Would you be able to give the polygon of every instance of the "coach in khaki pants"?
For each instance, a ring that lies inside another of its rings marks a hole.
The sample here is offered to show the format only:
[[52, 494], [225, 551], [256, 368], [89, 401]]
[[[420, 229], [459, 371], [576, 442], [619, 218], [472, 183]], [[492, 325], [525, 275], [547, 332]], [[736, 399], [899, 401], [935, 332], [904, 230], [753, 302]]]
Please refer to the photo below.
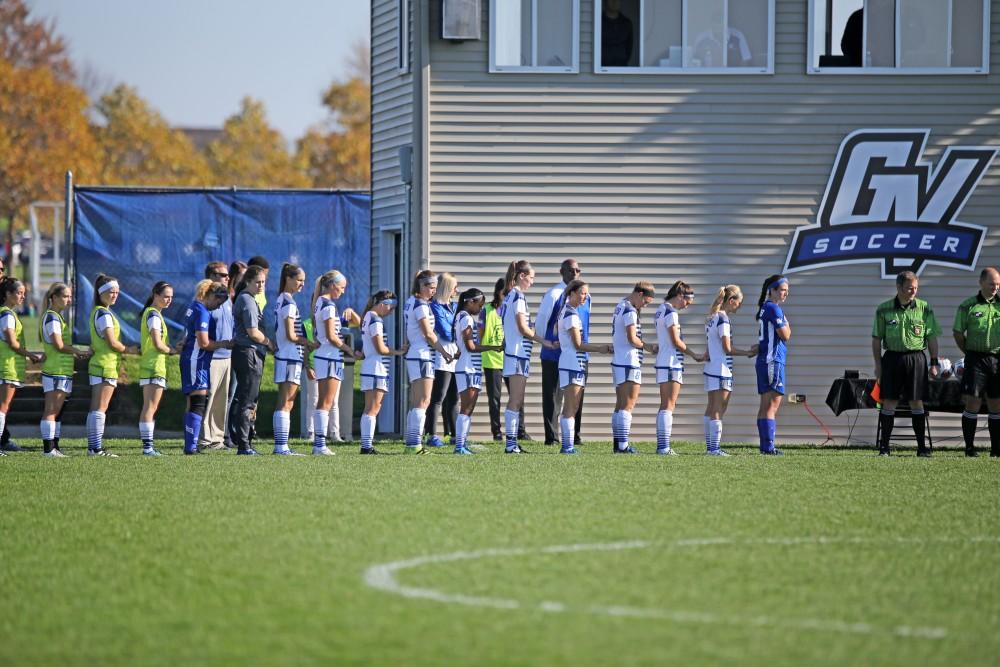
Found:
[[[231, 446], [225, 429], [228, 410], [228, 404], [231, 370], [231, 349], [217, 349], [213, 354], [210, 369], [209, 403], [202, 426], [199, 448], [216, 450]], [[220, 307], [211, 312], [210, 331], [210, 338], [217, 341], [232, 340], [234, 324], [231, 300], [226, 300]], [[221, 262], [212, 262], [205, 267], [205, 278], [220, 282], [228, 287], [229, 277], [227, 266]]]

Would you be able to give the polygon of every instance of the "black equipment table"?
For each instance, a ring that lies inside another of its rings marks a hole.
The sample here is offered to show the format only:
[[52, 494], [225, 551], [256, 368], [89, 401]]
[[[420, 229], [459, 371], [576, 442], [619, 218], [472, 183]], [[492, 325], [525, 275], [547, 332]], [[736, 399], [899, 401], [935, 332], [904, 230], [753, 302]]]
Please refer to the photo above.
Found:
[[[857, 379], [837, 378], [833, 382], [825, 402], [837, 416], [846, 411], [857, 409], [876, 409], [876, 403], [870, 398], [870, 393], [875, 383], [874, 379]], [[964, 413], [964, 405], [959, 380], [952, 378], [945, 380], [932, 379], [928, 383], [928, 400], [924, 401], [926, 412]], [[987, 415], [988, 408], [984, 399], [979, 412]]]

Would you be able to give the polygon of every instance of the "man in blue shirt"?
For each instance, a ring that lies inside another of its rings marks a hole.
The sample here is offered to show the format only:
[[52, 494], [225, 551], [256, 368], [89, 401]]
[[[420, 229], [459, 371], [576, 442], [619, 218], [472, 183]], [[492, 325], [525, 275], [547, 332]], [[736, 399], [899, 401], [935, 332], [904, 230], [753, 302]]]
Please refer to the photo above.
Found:
[[[542, 406], [546, 445], [558, 444], [560, 439], [559, 417], [561, 413], [563, 400], [562, 391], [559, 387], [558, 362], [561, 350], [542, 347], [540, 355], [542, 367]], [[558, 342], [558, 327], [559, 315], [564, 303], [563, 295], [568, 283], [581, 277], [581, 269], [576, 259], [569, 258], [563, 261], [560, 267], [561, 281], [548, 290], [542, 299], [536, 318], [536, 325], [543, 333], [545, 340]], [[589, 293], [584, 302], [578, 307], [577, 312], [582, 324], [582, 343], [588, 342], [591, 299]], [[583, 392], [581, 391], [580, 402], [575, 418], [575, 445], [580, 445], [580, 431], [582, 420]], [[581, 363], [586, 377], [588, 363], [584, 359]]]

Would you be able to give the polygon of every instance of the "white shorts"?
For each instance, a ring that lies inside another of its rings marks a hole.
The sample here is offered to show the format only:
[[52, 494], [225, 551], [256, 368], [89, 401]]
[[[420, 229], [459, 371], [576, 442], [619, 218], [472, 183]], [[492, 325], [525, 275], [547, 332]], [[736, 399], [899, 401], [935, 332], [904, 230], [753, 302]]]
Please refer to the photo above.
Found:
[[733, 377], [723, 377], [706, 374], [704, 375], [705, 383], [705, 392], [720, 390], [733, 391]]
[[388, 393], [388, 376], [380, 376], [366, 375], [362, 374], [360, 377], [360, 387], [363, 392], [375, 390]]
[[165, 389], [167, 387], [167, 383], [166, 378], [158, 377], [152, 378], [144, 378], [139, 380], [139, 386], [153, 385], [161, 387]]
[[434, 367], [434, 363], [432, 359], [414, 359], [406, 358], [406, 363], [408, 378], [411, 383], [423, 379], [433, 379], [435, 374]]
[[530, 374], [530, 359], [511, 356], [504, 354], [503, 373], [503, 377], [518, 376], [528, 377]]
[[316, 357], [314, 357], [314, 366], [317, 380], [332, 379], [343, 380], [343, 375], [344, 365], [343, 360], [338, 360]]
[[59, 391], [71, 395], [73, 386], [72, 378], [67, 376], [56, 376], [42, 374], [42, 381], [43, 393], [48, 393], [54, 391]]
[[90, 386], [95, 386], [104, 383], [108, 384], [113, 387], [117, 387], [117, 378], [106, 378], [98, 376], [89, 375], [89, 382]]
[[274, 372], [274, 380], [275, 384], [280, 384], [284, 382], [290, 382], [297, 385], [301, 384], [301, 378], [303, 365], [301, 361], [291, 361], [275, 359]]
[[683, 384], [683, 370], [679, 369], [662, 367], [656, 367], [656, 380], [658, 384], [669, 382], [675, 382], [679, 384]]
[[19, 381], [12, 380], [0, 379], [0, 385], [7, 385], [12, 386], [16, 388], [20, 388], [24, 385]]
[[636, 384], [641, 384], [642, 377], [641, 368], [628, 367], [616, 365], [612, 365], [613, 382], [615, 386], [628, 382], [632, 382]]
[[570, 385], [575, 385], [584, 387], [586, 382], [586, 374], [583, 370], [579, 371], [559, 369], [559, 387], [564, 388]]
[[460, 394], [469, 389], [481, 390], [482, 386], [482, 381], [483, 375], [481, 372], [471, 373], [467, 373], [459, 371], [455, 373], [456, 391]]

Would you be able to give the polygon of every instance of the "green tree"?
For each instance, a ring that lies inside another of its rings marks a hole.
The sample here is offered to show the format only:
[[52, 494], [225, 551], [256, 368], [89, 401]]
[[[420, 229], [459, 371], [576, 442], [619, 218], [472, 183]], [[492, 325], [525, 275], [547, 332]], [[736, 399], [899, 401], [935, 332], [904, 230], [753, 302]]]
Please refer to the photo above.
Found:
[[370, 79], [370, 50], [364, 42], [355, 44], [350, 76], [346, 80], [336, 81], [324, 92], [323, 101], [330, 113], [325, 122], [310, 128], [297, 143], [297, 155], [314, 187], [327, 188], [333, 187], [366, 189], [370, 187], [371, 122], [370, 107], [371, 90]]
[[309, 187], [310, 183], [304, 171], [288, 152], [283, 136], [268, 124], [264, 104], [247, 96], [242, 102], [240, 111], [226, 120], [223, 129], [223, 136], [209, 144], [206, 150], [210, 168], [217, 184], [247, 187], [291, 188]]
[[211, 177], [207, 161], [183, 132], [171, 129], [165, 120], [140, 97], [135, 89], [125, 85], [120, 85], [99, 100], [96, 107], [104, 122], [94, 130], [100, 148], [101, 182], [105, 184], [178, 186], [201, 186], [210, 183]]

